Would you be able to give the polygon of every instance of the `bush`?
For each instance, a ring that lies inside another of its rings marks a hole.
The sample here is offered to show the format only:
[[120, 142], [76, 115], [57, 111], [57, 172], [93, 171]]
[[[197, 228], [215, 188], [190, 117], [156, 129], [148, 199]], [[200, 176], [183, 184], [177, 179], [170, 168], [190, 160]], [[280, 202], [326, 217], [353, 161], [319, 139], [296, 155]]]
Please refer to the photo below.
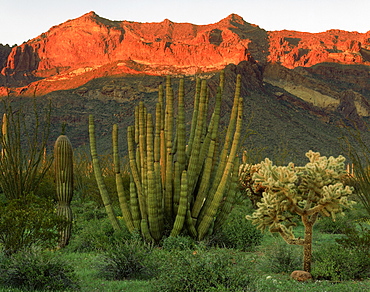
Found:
[[1, 285], [15, 288], [19, 288], [23, 290], [66, 290], [64, 289], [78, 290], [79, 286], [77, 280], [73, 267], [63, 261], [57, 252], [43, 252], [38, 249], [33, 248], [26, 251], [20, 251], [7, 258], [3, 253], [0, 258], [0, 272], [1, 276], [0, 281]]
[[359, 223], [357, 229], [355, 226], [352, 228], [346, 228], [343, 233], [343, 237], [336, 239], [337, 243], [346, 248], [355, 249], [359, 250], [365, 254], [370, 254], [370, 225], [367, 223]]
[[166, 259], [159, 268], [159, 272], [157, 277], [153, 282], [153, 287], [155, 287], [155, 291], [209, 291], [251, 291], [253, 287], [255, 276], [249, 265], [250, 261], [245, 258], [245, 254], [219, 249], [212, 249], [208, 251], [175, 251], [167, 254]]
[[313, 263], [312, 274], [315, 278], [335, 281], [356, 280], [360, 280], [370, 276], [370, 252], [364, 253], [363, 251], [356, 248], [349, 248], [333, 243], [332, 244], [326, 245], [318, 249], [313, 255]]
[[80, 222], [78, 225], [77, 223], [68, 246], [67, 245], [67, 249], [74, 252], [87, 252], [96, 251], [103, 252], [108, 250], [113, 247], [116, 243], [131, 237], [131, 235], [124, 226], [122, 231], [116, 231], [115, 232], [107, 217], [103, 219], [93, 219], [88, 221]]
[[323, 217], [318, 220], [315, 225], [315, 229], [323, 233], [334, 234], [340, 234], [344, 233], [346, 229], [350, 228], [354, 228], [354, 224], [346, 217], [344, 215], [341, 215], [337, 216], [336, 221], [333, 221], [331, 217]]
[[261, 269], [267, 272], [279, 273], [283, 272], [290, 273], [295, 270], [299, 270], [302, 269], [302, 246], [292, 245], [287, 244], [287, 243], [279, 237], [274, 240], [272, 244], [268, 245], [264, 251], [264, 254], [260, 262]]
[[171, 251], [178, 250], [190, 250], [195, 248], [195, 243], [193, 239], [189, 237], [183, 236], [179, 236], [173, 237], [172, 236], [165, 238], [162, 242], [162, 248], [165, 250]]
[[103, 255], [101, 256], [99, 264], [97, 266], [98, 272], [98, 276], [107, 280], [143, 279], [150, 276], [151, 269], [146, 266], [146, 258], [150, 256], [151, 249], [143, 243], [141, 240], [135, 240], [127, 241], [123, 243], [117, 244]]
[[0, 201], [0, 241], [6, 253], [11, 254], [22, 249], [28, 248], [34, 245], [38, 245], [42, 247], [52, 247], [56, 244], [59, 237], [58, 228], [61, 224], [65, 224], [64, 219], [57, 216], [54, 211], [54, 206], [53, 202], [46, 198], [42, 198], [32, 194], [30, 194], [18, 199]]
[[243, 251], [252, 251], [256, 246], [260, 245], [263, 235], [250, 221], [245, 218], [246, 214], [248, 214], [247, 208], [244, 206], [236, 206], [229, 215], [225, 222], [222, 226], [220, 230], [216, 232], [212, 240], [212, 244], [224, 247], [229, 248], [237, 249]]

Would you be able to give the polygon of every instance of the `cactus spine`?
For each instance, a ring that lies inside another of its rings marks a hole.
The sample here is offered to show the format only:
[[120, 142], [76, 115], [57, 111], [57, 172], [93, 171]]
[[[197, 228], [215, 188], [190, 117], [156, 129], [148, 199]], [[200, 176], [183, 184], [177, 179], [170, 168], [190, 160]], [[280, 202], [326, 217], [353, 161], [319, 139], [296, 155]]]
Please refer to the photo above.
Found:
[[[210, 96], [206, 80], [197, 79], [194, 107], [188, 141], [186, 141], [186, 131], [184, 97], [184, 80], [180, 79], [177, 100], [176, 104], [170, 76], [166, 78], [166, 88], [159, 87], [158, 101], [154, 117], [148, 112], [141, 101], [135, 110], [135, 124], [128, 127], [127, 134], [129, 161], [131, 171], [130, 198], [129, 206], [122, 210], [127, 225], [131, 225], [140, 230], [144, 238], [148, 241], [158, 242], [164, 234], [177, 235], [186, 229], [190, 235], [202, 241], [212, 230], [219, 210], [223, 216], [217, 221], [217, 226], [221, 225], [228, 212], [233, 201], [233, 190], [238, 172], [238, 162], [236, 158], [238, 149], [242, 124], [242, 100], [240, 96], [241, 78], [238, 74], [233, 106], [223, 148], [218, 153], [220, 112], [224, 81], [224, 76], [222, 71], [219, 87], [214, 102], [214, 110], [210, 119], [207, 120]], [[93, 128], [90, 127], [90, 137], [94, 137]], [[164, 229], [170, 225], [169, 231]]]
[[60, 135], [55, 142], [54, 151], [55, 180], [56, 184], [56, 196], [58, 204], [57, 205], [57, 214], [62, 217], [66, 219], [66, 225], [60, 231], [59, 247], [61, 248], [65, 247], [68, 243], [71, 236], [72, 220], [72, 211], [70, 205], [73, 195], [73, 153], [72, 146], [70, 141], [66, 135]]

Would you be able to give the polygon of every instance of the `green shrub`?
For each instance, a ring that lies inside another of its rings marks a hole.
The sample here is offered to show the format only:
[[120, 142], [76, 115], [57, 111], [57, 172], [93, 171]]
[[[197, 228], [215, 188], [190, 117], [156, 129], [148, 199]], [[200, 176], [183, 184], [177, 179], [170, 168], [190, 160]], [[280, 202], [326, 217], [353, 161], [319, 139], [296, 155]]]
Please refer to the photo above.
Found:
[[354, 224], [345, 216], [342, 216], [339, 215], [334, 222], [331, 217], [322, 217], [317, 221], [315, 225], [315, 229], [323, 233], [334, 234], [340, 234], [344, 233], [346, 229], [350, 228], [354, 228]]
[[34, 245], [38, 245], [42, 247], [52, 247], [56, 244], [59, 237], [58, 232], [58, 227], [61, 224], [65, 224], [64, 220], [56, 215], [54, 211], [54, 205], [52, 201], [46, 198], [42, 198], [33, 194], [29, 194], [20, 199], [17, 199], [0, 201], [0, 242], [7, 254], [11, 254], [25, 248], [28, 248]]
[[315, 278], [335, 281], [356, 280], [360, 280], [370, 276], [370, 252], [364, 253], [363, 251], [356, 248], [348, 248], [334, 243], [320, 247], [313, 255], [313, 264], [312, 274]]
[[269, 245], [265, 248], [264, 253], [259, 262], [261, 269], [267, 272], [280, 273], [284, 272], [289, 273], [293, 271], [302, 269], [302, 251], [300, 246], [292, 245], [288, 244], [279, 237], [278, 237]]
[[67, 289], [74, 290], [78, 290], [79, 286], [73, 267], [61, 259], [60, 255], [56, 252], [43, 252], [39, 249], [31, 248], [31, 249], [20, 251], [8, 257], [2, 254], [0, 258], [0, 283], [4, 286], [22, 289], [23, 291], [28, 290], [63, 290]]
[[246, 259], [245, 254], [239, 253], [234, 251], [219, 249], [212, 249], [201, 251], [175, 251], [168, 253], [166, 259], [160, 267], [158, 275], [152, 283], [155, 291], [209, 291], [253, 291], [253, 287], [255, 275], [250, 266], [250, 261]]
[[193, 239], [189, 237], [183, 236], [178, 236], [174, 237], [170, 236], [162, 240], [162, 248], [165, 250], [171, 251], [176, 250], [190, 250], [195, 248], [195, 243]]
[[212, 244], [224, 247], [229, 248], [237, 249], [243, 251], [252, 251], [256, 246], [260, 245], [263, 235], [250, 221], [245, 218], [245, 216], [247, 213], [245, 206], [236, 206], [229, 215], [225, 222], [222, 226], [220, 230], [216, 232], [212, 240]]
[[69, 245], [67, 247], [68, 250], [75, 252], [107, 251], [118, 242], [132, 237], [132, 236], [125, 227], [120, 231], [115, 232], [108, 219], [105, 214], [105, 218], [100, 219], [82, 220], [76, 222]]
[[366, 254], [370, 254], [370, 226], [369, 224], [365, 222], [366, 223], [359, 223], [357, 229], [355, 226], [351, 228], [346, 228], [343, 233], [343, 237], [336, 239], [337, 243], [346, 248], [355, 249], [356, 249]]
[[146, 258], [150, 256], [151, 249], [139, 240], [132, 240], [117, 244], [104, 254], [100, 258], [99, 262], [97, 266], [98, 272], [98, 276], [107, 280], [145, 279], [151, 275], [151, 268], [146, 266]]

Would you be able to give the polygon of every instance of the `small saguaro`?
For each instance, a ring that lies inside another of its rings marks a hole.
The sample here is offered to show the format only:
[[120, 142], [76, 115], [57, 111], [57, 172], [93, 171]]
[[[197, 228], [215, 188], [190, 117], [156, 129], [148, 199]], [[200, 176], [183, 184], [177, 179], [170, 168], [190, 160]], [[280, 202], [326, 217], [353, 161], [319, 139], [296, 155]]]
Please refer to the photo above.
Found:
[[71, 236], [72, 222], [72, 210], [70, 205], [73, 195], [73, 151], [71, 143], [69, 139], [66, 135], [60, 135], [57, 139], [54, 146], [54, 159], [55, 179], [56, 187], [57, 209], [57, 214], [62, 217], [66, 220], [66, 224], [61, 228], [60, 233], [59, 247], [61, 248], [65, 247], [68, 243]]

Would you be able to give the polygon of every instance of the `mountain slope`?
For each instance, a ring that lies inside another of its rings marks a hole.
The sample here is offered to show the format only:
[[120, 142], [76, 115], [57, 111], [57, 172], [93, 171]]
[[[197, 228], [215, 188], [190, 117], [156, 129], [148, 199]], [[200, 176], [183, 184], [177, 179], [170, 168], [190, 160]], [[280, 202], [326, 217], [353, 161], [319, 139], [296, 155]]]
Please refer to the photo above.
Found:
[[164, 83], [164, 75], [172, 75], [175, 85], [179, 76], [185, 76], [187, 87], [186, 97], [187, 112], [191, 114], [195, 76], [209, 79], [210, 93], [215, 93], [220, 70], [225, 68], [227, 84], [222, 113], [225, 120], [229, 113], [236, 73], [242, 74], [243, 88], [242, 92], [245, 102], [245, 147], [256, 149], [250, 153], [258, 160], [268, 156], [281, 162], [293, 161], [305, 163], [304, 153], [309, 150], [319, 151], [324, 155], [337, 155], [343, 152], [339, 138], [346, 134], [345, 127], [352, 127], [364, 132], [364, 140], [368, 139], [366, 130], [370, 109], [370, 41], [370, 32], [364, 34], [334, 30], [316, 34], [290, 31], [268, 32], [243, 20], [240, 16], [233, 14], [216, 23], [207, 25], [196, 25], [188, 23], [175, 23], [168, 20], [158, 23], [142, 23], [123, 21], [109, 21], [92, 12], [53, 27], [47, 32], [16, 47], [0, 46], [0, 96], [9, 96], [15, 104], [26, 108], [30, 96], [37, 96], [42, 108], [44, 100], [52, 100], [52, 138], [57, 138], [62, 121], [68, 123], [67, 131], [75, 147], [85, 148], [88, 142], [87, 119], [89, 114], [95, 114], [101, 151], [109, 151], [111, 125], [116, 122], [120, 124], [122, 135], [121, 151], [126, 154], [125, 129], [133, 120], [134, 107], [141, 99], [153, 110], [159, 85]]

